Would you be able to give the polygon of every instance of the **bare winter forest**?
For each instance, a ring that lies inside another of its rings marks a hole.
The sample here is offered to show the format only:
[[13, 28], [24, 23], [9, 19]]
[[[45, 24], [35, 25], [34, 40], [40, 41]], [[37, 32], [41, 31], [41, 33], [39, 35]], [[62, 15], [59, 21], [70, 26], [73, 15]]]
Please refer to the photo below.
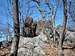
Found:
[[75, 0], [0, 0], [0, 56], [75, 56]]

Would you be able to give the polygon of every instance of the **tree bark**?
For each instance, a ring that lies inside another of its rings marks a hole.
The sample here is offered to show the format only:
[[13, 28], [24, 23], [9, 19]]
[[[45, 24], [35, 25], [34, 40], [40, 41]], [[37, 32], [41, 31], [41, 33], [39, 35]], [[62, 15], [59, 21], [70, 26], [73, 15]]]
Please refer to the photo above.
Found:
[[63, 44], [65, 37], [66, 31], [67, 19], [67, 0], [63, 0], [63, 4], [64, 8], [63, 6], [64, 10], [64, 20], [63, 25], [63, 29], [62, 33], [60, 37], [59, 47], [60, 51], [61, 51], [59, 56], [64, 56], [63, 53], [62, 49], [63, 50], [62, 46], [63, 48]]
[[14, 23], [14, 36], [15, 36], [12, 43], [11, 54], [11, 56], [17, 56], [18, 47], [20, 35], [19, 36], [20, 32], [19, 21], [19, 15], [18, 4], [18, 0], [12, 0], [13, 2], [13, 11]]

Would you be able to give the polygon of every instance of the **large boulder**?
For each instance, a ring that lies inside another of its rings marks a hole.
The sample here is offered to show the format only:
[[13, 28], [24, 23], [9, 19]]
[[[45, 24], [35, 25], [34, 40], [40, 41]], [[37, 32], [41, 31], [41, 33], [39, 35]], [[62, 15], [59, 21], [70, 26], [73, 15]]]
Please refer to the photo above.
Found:
[[75, 32], [67, 31], [66, 34], [64, 42], [64, 46], [65, 46], [68, 45], [66, 46], [73, 48], [71, 47], [75, 47]]
[[24, 29], [24, 36], [27, 37], [32, 37], [36, 36], [36, 29], [37, 23], [35, 23], [33, 22], [33, 18], [31, 17], [27, 17], [25, 21], [25, 22], [24, 26], [25, 24]]
[[39, 33], [41, 34], [33, 38], [31, 38], [25, 37], [27, 38], [23, 37], [20, 37], [19, 47], [18, 52], [18, 56], [41, 56], [45, 55], [45, 53], [43, 49], [44, 42], [48, 40], [47, 39], [46, 35], [43, 34], [43, 33]]
[[33, 18], [29, 16], [25, 19], [25, 27], [30, 27], [30, 26], [33, 22]]

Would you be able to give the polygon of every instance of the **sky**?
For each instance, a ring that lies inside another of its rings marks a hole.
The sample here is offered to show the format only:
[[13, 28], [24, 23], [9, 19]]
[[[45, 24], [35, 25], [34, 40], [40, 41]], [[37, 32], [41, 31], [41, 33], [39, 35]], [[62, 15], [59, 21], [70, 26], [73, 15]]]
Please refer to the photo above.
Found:
[[[12, 32], [13, 35], [14, 36], [13, 32], [14, 32], [13, 27], [14, 27], [14, 23], [13, 23], [14, 21], [13, 21], [13, 12], [12, 11], [13, 11], [12, 2], [13, 0], [0, 0], [0, 31], [2, 30], [3, 33], [0, 32], [0, 41], [6, 40], [5, 34], [7, 34], [6, 29], [7, 28], [7, 22], [10, 24], [9, 26], [10, 29], [9, 30], [10, 30], [10, 32]], [[26, 16], [31, 16], [34, 19], [34, 21], [37, 21], [40, 20], [42, 17], [36, 6], [38, 5], [36, 3], [30, 0], [19, 0], [19, 11], [20, 11], [20, 14], [19, 14], [19, 19], [25, 19], [26, 18]], [[63, 3], [62, 3], [62, 0], [61, 0], [60, 4], [61, 4], [57, 10], [57, 12], [56, 12], [56, 17], [55, 17], [55, 26], [62, 25], [63, 24], [63, 19], [64, 19], [64, 13], [63, 13]], [[44, 0], [41, 0], [41, 3], [40, 4], [41, 4], [41, 8], [44, 9], [47, 12], [43, 14], [47, 17], [45, 19], [48, 20], [51, 19], [50, 14], [47, 13], [50, 12], [48, 6], [44, 3]], [[68, 20], [68, 24], [72, 29], [75, 29], [75, 22], [72, 21], [72, 18], [70, 16], [68, 18], [69, 20]], [[68, 0], [68, 1], [73, 1], [72, 5], [74, 6], [71, 8], [72, 9], [72, 13], [75, 10], [75, 4], [74, 4], [75, 3], [74, 0]], [[51, 0], [49, 2], [52, 3], [53, 6], [56, 7], [56, 2], [57, 0]], [[1, 38], [1, 34], [4, 34], [3, 37]], [[27, 3], [28, 1], [30, 1], [30, 3]], [[27, 11], [29, 9], [29, 13]], [[3, 38], [4, 36], [5, 38]], [[70, 15], [70, 14], [69, 14]], [[75, 18], [75, 17], [74, 17]]]
[[[2, 29], [3, 32], [7, 31], [6, 30], [7, 25], [7, 21], [9, 22], [10, 26], [10, 31], [13, 31], [13, 28], [11, 27], [15, 26], [13, 24], [13, 15], [12, 10], [13, 12], [12, 5], [12, 0], [0, 0], [0, 27], [3, 27], [1, 28], [0, 29]], [[19, 5], [20, 11], [21, 13], [20, 18], [24, 18], [26, 17], [26, 13], [27, 14], [33, 18], [35, 22], [36, 21], [37, 21], [41, 19], [42, 18], [40, 13], [36, 7], [38, 5], [32, 1], [28, 4], [27, 3], [26, 5], [27, 1], [31, 1], [29, 0], [19, 0]], [[55, 18], [55, 25], [57, 26], [58, 25], [62, 25], [63, 21], [63, 6], [61, 2], [61, 7], [57, 9], [56, 17]], [[49, 11], [49, 7], [48, 9], [47, 5], [45, 5], [43, 0], [41, 0], [41, 7], [47, 11], [48, 14]], [[57, 6], [54, 4], [56, 4], [55, 0], [51, 0], [50, 2], [55, 6]], [[46, 19], [50, 19], [50, 17], [47, 17], [50, 15], [46, 14], [45, 15], [47, 16]], [[29, 9], [29, 15], [28, 12], [25, 12]], [[34, 6], [34, 7], [33, 8], [33, 6]], [[29, 8], [30, 7], [32, 8]], [[23, 16], [24, 17], [22, 17], [22, 16]], [[7, 20], [7, 19], [8, 19], [9, 20]]]
[[[26, 1], [25, 0], [20, 0], [20, 3], [23, 9], [22, 9], [25, 14], [28, 8], [31, 9], [29, 11], [31, 15], [30, 16], [32, 16], [34, 20], [38, 20], [39, 19], [40, 20], [42, 18], [40, 13], [36, 7], [37, 5], [35, 2], [31, 2], [29, 4], [26, 4], [27, 3], [27, 1], [29, 1], [29, 0]], [[55, 21], [56, 21], [56, 27], [57, 25], [62, 25], [63, 22], [63, 6], [61, 1], [61, 7], [57, 9], [56, 17], [55, 17]], [[40, 4], [41, 4], [41, 8], [42, 8], [47, 11], [45, 15], [46, 15], [46, 19], [50, 19], [50, 17], [48, 17], [49, 15], [47, 13], [50, 12], [49, 9], [47, 5], [45, 5], [44, 0], [41, 0], [41, 3]], [[50, 0], [51, 2], [54, 6], [57, 6], [55, 5], [56, 4], [56, 1], [55, 0]], [[29, 7], [32, 7], [32, 8], [29, 8]], [[22, 13], [23, 15], [25, 15]], [[23, 3], [25, 3], [23, 4]], [[22, 6], [23, 5], [23, 6]], [[34, 6], [34, 7], [33, 6]], [[27, 12], [28, 13], [28, 12]]]
[[[11, 8], [11, 4], [9, 2], [11, 1], [7, 0], [0, 0], [0, 21], [1, 19], [0, 23], [1, 23], [0, 25], [4, 31], [7, 24], [7, 20], [11, 26], [13, 23], [13, 21], [10, 11], [12, 11]], [[8, 17], [8, 21], [7, 19]], [[8, 3], [9, 3], [9, 4], [8, 5]], [[9, 11], [8, 12], [8, 10], [9, 10]]]
[[[12, 12], [12, 2], [11, 1], [13, 0], [0, 0], [0, 19], [3, 24], [6, 24], [1, 27], [6, 27], [7, 17], [9, 20], [9, 22], [12, 26], [13, 22], [13, 16], [10, 14], [12, 14], [11, 10]], [[41, 17], [40, 13], [36, 7], [35, 5], [37, 5], [33, 2], [32, 1], [29, 5], [30, 6], [35, 6], [35, 7], [30, 9], [30, 13], [32, 13], [31, 17], [32, 16], [34, 20], [38, 20], [38, 18], [41, 19]], [[63, 20], [63, 5], [60, 9], [59, 7], [56, 14], [56, 19], [55, 17], [56, 21], [56, 25], [62, 24]], [[20, 13], [24, 15], [22, 16], [25, 17], [24, 13], [25, 14], [26, 14], [26, 10], [29, 8], [26, 8], [28, 5], [24, 3], [27, 1], [23, 0], [20, 0], [20, 5], [22, 6], [21, 10], [23, 10], [23, 13]], [[47, 6], [43, 4], [43, 1], [41, 4], [42, 5], [41, 8], [42, 6], [45, 10], [45, 7], [48, 12], [49, 10]], [[54, 5], [55, 1], [55, 0], [53, 0], [52, 2]], [[28, 0], [28, 1], [29, 1], [30, 0]], [[8, 10], [9, 10], [9, 11], [8, 12]], [[32, 12], [32, 11], [33, 11], [34, 12]], [[47, 18], [46, 17], [46, 19], [47, 19]]]

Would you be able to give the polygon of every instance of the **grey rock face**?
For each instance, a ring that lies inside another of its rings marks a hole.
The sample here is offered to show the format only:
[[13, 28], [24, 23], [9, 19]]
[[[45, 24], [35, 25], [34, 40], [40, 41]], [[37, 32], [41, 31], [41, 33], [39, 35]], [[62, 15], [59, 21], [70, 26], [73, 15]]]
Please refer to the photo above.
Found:
[[66, 33], [65, 42], [64, 40], [64, 45], [71, 45], [69, 46], [74, 47], [75, 45], [75, 32], [73, 32], [67, 31]]
[[45, 52], [43, 50], [44, 41], [47, 41], [47, 37], [42, 33], [40, 33], [40, 35], [33, 38], [30, 38], [20, 37], [19, 47], [18, 52], [18, 56], [41, 56], [45, 55]]
[[73, 32], [67, 31], [65, 40], [75, 41], [73, 40], [75, 40], [75, 32]]

